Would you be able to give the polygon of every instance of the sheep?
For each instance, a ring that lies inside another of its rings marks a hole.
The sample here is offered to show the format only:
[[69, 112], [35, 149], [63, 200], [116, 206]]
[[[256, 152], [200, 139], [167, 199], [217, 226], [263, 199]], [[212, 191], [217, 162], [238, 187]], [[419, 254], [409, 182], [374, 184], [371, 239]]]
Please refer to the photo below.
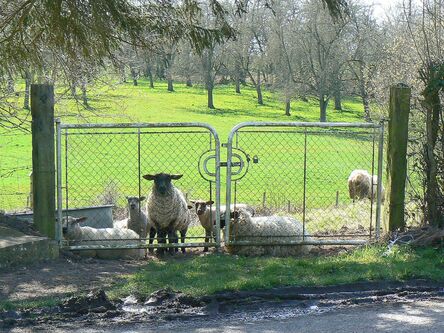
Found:
[[[278, 244], [296, 240], [302, 241], [303, 229], [303, 224], [291, 217], [272, 215], [274, 216], [258, 216], [253, 217], [244, 209], [240, 209], [235, 212], [235, 217], [231, 223], [229, 237], [230, 241], [243, 241], [255, 243], [264, 243], [264, 245], [226, 245], [227, 251], [231, 254], [237, 254], [251, 256], [269, 255], [274, 256], [286, 256], [306, 254], [312, 248], [308, 245], [280, 245]], [[304, 234], [307, 241], [309, 235], [306, 230]], [[275, 243], [269, 245], [266, 243]]]
[[[178, 243], [177, 230], [181, 234], [181, 242], [184, 243], [188, 227], [191, 221], [191, 216], [189, 210], [192, 206], [188, 206], [183, 193], [172, 184], [171, 180], [179, 180], [183, 175], [159, 173], [154, 175], [146, 174], [143, 178], [154, 182], [152, 189], [148, 197], [146, 206], [146, 210], [151, 222], [157, 231], [158, 243], [165, 244], [167, 235], [170, 243]], [[158, 253], [162, 254], [164, 249], [159, 249]], [[182, 246], [182, 252], [185, 253], [185, 248]], [[174, 249], [170, 249], [171, 254]]]
[[362, 199], [367, 198], [371, 190], [372, 182], [370, 174], [365, 170], [353, 170], [350, 175], [348, 179], [349, 194], [353, 202], [357, 199]]
[[[196, 213], [201, 224], [205, 231], [205, 242], [208, 243], [211, 238], [217, 239], [215, 236], [217, 232], [216, 227], [216, 208], [211, 206], [211, 209], [207, 209], [207, 207], [213, 205], [214, 201], [211, 200], [207, 201], [199, 199], [200, 200], [191, 200], [190, 202], [194, 204], [195, 206]], [[254, 215], [254, 209], [246, 204], [238, 204], [234, 205], [230, 205], [232, 212], [236, 209], [241, 208], [246, 209], [252, 215]], [[226, 206], [221, 204], [220, 209], [220, 228], [225, 228], [225, 218]], [[204, 252], [208, 252], [208, 247], [204, 247]]]
[[[378, 177], [375, 175], [371, 176], [366, 170], [353, 170], [348, 178], [349, 194], [354, 203], [355, 199], [362, 199], [367, 198], [373, 201], [376, 197], [377, 189]], [[382, 201], [384, 201], [385, 192], [382, 186]]]
[[[66, 216], [63, 221], [63, 234], [65, 239], [73, 241], [87, 241], [86, 245], [102, 245], [106, 244], [101, 240], [112, 240], [112, 246], [135, 244], [135, 240], [139, 238], [138, 234], [132, 230], [128, 229], [112, 228], [100, 228], [98, 229], [79, 225], [86, 220], [86, 217], [75, 218], [77, 217]], [[79, 253], [84, 256], [97, 257], [103, 259], [128, 258], [140, 258], [144, 256], [144, 251], [140, 249], [106, 249], [101, 250], [83, 250]]]
[[[146, 238], [149, 229], [149, 244], [152, 244], [154, 240], [156, 234], [156, 230], [149, 220], [147, 216], [144, 211], [140, 207], [140, 202], [145, 201], [146, 197], [127, 196], [126, 198], [128, 202], [128, 218], [118, 221], [114, 222], [114, 227], [121, 228], [127, 228], [132, 230], [139, 234], [140, 238]], [[150, 248], [150, 252], [152, 251]]]

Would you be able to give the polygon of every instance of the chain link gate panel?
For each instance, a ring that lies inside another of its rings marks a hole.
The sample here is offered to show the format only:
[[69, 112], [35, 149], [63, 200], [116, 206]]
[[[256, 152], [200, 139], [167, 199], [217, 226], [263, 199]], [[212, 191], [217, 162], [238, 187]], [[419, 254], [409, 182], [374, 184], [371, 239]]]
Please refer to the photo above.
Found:
[[[184, 174], [181, 179], [171, 181], [175, 186], [180, 189], [188, 201], [195, 199], [214, 200], [216, 209], [216, 224], [219, 225], [220, 193], [220, 147], [218, 135], [210, 125], [198, 123], [114, 124], [69, 125], [57, 123], [57, 169], [58, 191], [58, 219], [57, 228], [58, 238], [66, 248], [79, 250], [121, 248], [182, 247], [220, 246], [220, 235], [216, 234], [216, 242], [204, 243], [205, 233], [193, 209], [190, 210], [192, 218], [186, 237], [186, 242], [177, 244], [158, 244], [156, 240], [151, 246], [146, 239], [128, 239], [111, 230], [116, 223], [128, 217], [130, 207], [128, 197], [142, 198], [148, 196], [154, 182], [141, 178], [146, 174], [168, 173], [173, 174]], [[88, 217], [82, 225], [98, 229], [106, 230], [105, 237], [97, 239], [96, 235], [91, 235], [74, 240], [63, 239], [62, 227], [68, 217]], [[140, 201], [139, 210], [145, 211], [145, 201]]]
[[[380, 181], [371, 186], [369, 195], [374, 199], [351, 200], [349, 192], [348, 177], [353, 170], [367, 170], [370, 175], [382, 180], [383, 136], [383, 124], [319, 123], [277, 123], [257, 122], [240, 124], [233, 128], [228, 139], [227, 178], [226, 200], [227, 206], [245, 204], [253, 207], [257, 216], [279, 215], [292, 217], [301, 222], [306, 233], [298, 236], [278, 235], [283, 238], [278, 244], [310, 244], [317, 245], [362, 244], [373, 238], [379, 238], [382, 195], [382, 186]], [[225, 229], [225, 244], [240, 245], [254, 244], [248, 239], [253, 239], [256, 245], [258, 237], [250, 234], [237, 240], [235, 231], [230, 236], [230, 214], [226, 214]], [[258, 245], [272, 245], [265, 235]]]

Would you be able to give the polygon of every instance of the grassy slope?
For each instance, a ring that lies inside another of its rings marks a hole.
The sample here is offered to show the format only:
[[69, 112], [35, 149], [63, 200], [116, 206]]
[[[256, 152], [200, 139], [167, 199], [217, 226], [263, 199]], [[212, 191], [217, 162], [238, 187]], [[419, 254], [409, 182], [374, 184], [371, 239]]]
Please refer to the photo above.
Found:
[[[218, 131], [222, 143], [226, 141], [229, 132], [234, 125], [244, 121], [317, 121], [319, 112], [317, 102], [313, 100], [308, 102], [296, 101], [293, 104], [292, 116], [288, 117], [284, 115], [283, 104], [276, 95], [264, 91], [265, 105], [260, 106], [256, 103], [255, 92], [251, 87], [243, 87], [241, 95], [235, 94], [233, 86], [218, 86], [215, 90], [215, 100], [216, 110], [206, 109], [206, 91], [201, 87], [188, 88], [181, 84], [175, 84], [175, 93], [167, 92], [165, 83], [156, 83], [156, 89], [150, 89], [146, 81], [141, 80], [136, 88], [129, 83], [120, 85], [96, 87], [90, 95], [90, 103], [94, 109], [94, 113], [87, 112], [81, 108], [70, 98], [59, 98], [56, 107], [56, 113], [65, 123], [86, 122], [203, 122], [211, 125]], [[0, 207], [7, 210], [25, 207], [29, 185], [27, 176], [30, 170], [31, 150], [30, 135], [8, 136], [0, 135], [0, 150], [2, 158], [0, 162], [0, 186], [8, 195], [0, 195]], [[362, 106], [358, 100], [344, 100], [344, 111], [340, 112], [334, 111], [330, 108], [328, 112], [329, 121], [353, 122], [362, 120]], [[114, 147], [103, 144], [104, 150], [108, 149], [108, 155], [125, 160], [123, 154], [116, 155], [116, 147], [123, 146], [116, 143]], [[126, 179], [118, 178], [125, 173], [119, 168], [124, 162], [114, 165], [117, 183], [127, 184]], [[99, 184], [98, 194], [107, 184], [95, 181], [97, 176], [92, 176], [91, 180], [83, 179], [83, 186], [94, 183]], [[354, 149], [336, 138], [329, 143], [328, 153], [338, 145]], [[171, 160], [171, 154], [176, 154], [163, 143], [158, 148], [167, 147], [163, 157], [165, 161]], [[326, 200], [330, 203], [340, 183], [336, 181]], [[279, 156], [275, 156], [273, 163], [263, 163], [269, 167], [262, 171], [266, 173], [277, 167], [275, 163]], [[83, 160], [89, 161], [93, 144], [89, 143]], [[84, 162], [84, 170], [78, 169], [77, 175], [90, 174]], [[202, 185], [195, 193], [200, 196], [206, 192]], [[80, 163], [71, 163], [70, 167], [81, 168]], [[156, 168], [147, 161], [145, 169]], [[110, 179], [111, 171], [107, 174], [102, 174], [102, 178]], [[121, 191], [134, 191], [134, 186], [130, 186]], [[296, 178], [301, 179], [300, 167], [298, 168]], [[266, 152], [270, 147], [259, 147]], [[182, 143], [186, 147], [192, 147], [192, 144]], [[9, 174], [10, 169], [19, 169], [10, 174]], [[190, 152], [182, 149], [183, 155]], [[185, 183], [178, 186], [186, 187], [189, 185]], [[20, 96], [16, 103], [22, 103]], [[292, 165], [283, 166], [292, 169]], [[300, 138], [293, 138], [299, 142]], [[316, 160], [313, 165], [319, 164]], [[258, 182], [252, 178], [253, 183]], [[351, 169], [351, 165], [346, 170]]]

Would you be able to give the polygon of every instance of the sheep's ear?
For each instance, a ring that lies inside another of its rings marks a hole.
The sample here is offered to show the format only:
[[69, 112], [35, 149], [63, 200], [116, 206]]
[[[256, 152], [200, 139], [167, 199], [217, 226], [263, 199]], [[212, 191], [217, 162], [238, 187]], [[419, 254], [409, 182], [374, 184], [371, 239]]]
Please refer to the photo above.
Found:
[[190, 200], [191, 203], [194, 204], [197, 202], [194, 200]]
[[155, 179], [155, 175], [154, 175], [146, 174], [148, 175], [143, 175], [142, 177], [147, 180], [153, 180]]
[[146, 198], [147, 197], [143, 196], [139, 198], [139, 201], [142, 201], [146, 199]]
[[172, 179], [177, 180], [181, 178], [182, 178], [183, 174], [174, 174], [170, 175], [171, 180]]
[[86, 221], [87, 219], [87, 217], [78, 217], [80, 218], [75, 218], [73, 223], [81, 223]]
[[189, 209], [192, 209], [194, 207], [190, 205], [187, 205], [188, 210]]
[[210, 200], [206, 202], [207, 205], [211, 205], [214, 204], [214, 201]]

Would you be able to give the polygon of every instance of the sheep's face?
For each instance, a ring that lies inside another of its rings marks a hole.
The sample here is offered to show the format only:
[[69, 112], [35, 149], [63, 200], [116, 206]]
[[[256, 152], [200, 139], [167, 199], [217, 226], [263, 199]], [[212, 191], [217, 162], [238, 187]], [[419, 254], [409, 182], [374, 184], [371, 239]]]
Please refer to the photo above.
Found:
[[171, 189], [171, 180], [175, 180], [180, 179], [183, 175], [168, 174], [162, 173], [158, 173], [160, 174], [150, 175], [144, 175], [143, 178], [149, 180], [153, 180], [154, 182], [154, 186], [156, 190], [159, 194], [164, 195]]
[[82, 222], [86, 221], [87, 217], [78, 217], [66, 216], [64, 217], [63, 218], [62, 229], [63, 235], [65, 235], [70, 232], [73, 228], [75, 228], [77, 224]]
[[143, 196], [141, 197], [126, 197], [128, 201], [128, 206], [130, 210], [139, 210], [140, 204], [141, 201], [145, 200], [145, 197]]
[[214, 204], [214, 201], [210, 200], [210, 201], [197, 200], [195, 201], [190, 201], [194, 204], [197, 216], [198, 215], [203, 215], [207, 209], [207, 206]]

